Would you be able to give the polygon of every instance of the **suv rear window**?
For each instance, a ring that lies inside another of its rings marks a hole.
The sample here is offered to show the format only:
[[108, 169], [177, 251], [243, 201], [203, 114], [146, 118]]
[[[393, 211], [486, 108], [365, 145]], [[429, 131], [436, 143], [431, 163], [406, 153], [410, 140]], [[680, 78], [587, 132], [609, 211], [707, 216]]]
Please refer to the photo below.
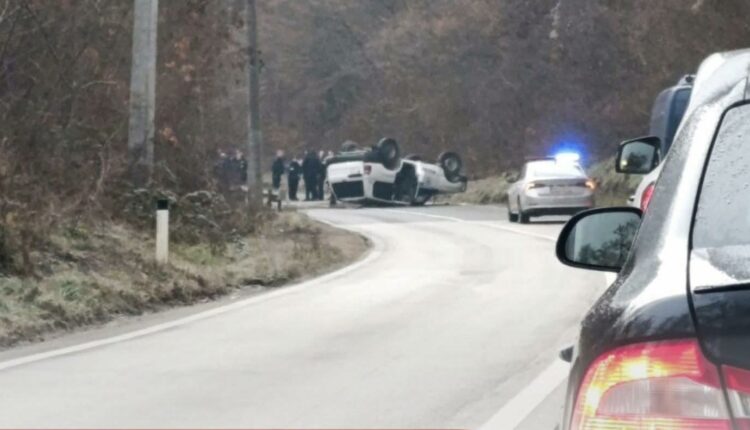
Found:
[[726, 113], [719, 130], [708, 161], [699, 198], [693, 232], [693, 263], [706, 270], [701, 270], [702, 278], [698, 283], [724, 284], [733, 282], [750, 280], [750, 206], [750, 136], [750, 105], [744, 105], [732, 109]]
[[691, 88], [684, 88], [676, 92], [672, 101], [672, 107], [670, 113], [669, 122], [664, 144], [664, 154], [668, 151], [674, 139], [677, 130], [685, 114], [691, 96], [692, 90]]

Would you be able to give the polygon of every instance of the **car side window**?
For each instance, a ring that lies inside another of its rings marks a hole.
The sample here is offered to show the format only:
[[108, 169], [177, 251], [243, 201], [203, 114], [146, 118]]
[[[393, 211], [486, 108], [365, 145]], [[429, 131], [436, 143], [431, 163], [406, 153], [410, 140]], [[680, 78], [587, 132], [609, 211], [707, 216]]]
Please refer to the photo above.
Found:
[[750, 279], [750, 216], [750, 129], [750, 105], [743, 105], [731, 109], [725, 115], [714, 143], [707, 163], [696, 211], [692, 238], [693, 250], [691, 261], [691, 272], [696, 275], [692, 281], [705, 285], [715, 285]]

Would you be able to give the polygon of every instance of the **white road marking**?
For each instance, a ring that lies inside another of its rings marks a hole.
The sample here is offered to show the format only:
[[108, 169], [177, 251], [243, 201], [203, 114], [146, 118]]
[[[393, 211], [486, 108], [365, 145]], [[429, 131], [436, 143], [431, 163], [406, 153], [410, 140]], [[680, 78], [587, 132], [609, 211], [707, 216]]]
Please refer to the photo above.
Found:
[[[483, 430], [507, 430], [514, 429], [520, 424], [561, 384], [566, 380], [571, 365], [558, 359], [540, 374], [520, 392], [510, 400], [489, 420], [478, 429]], [[608, 272], [603, 274], [608, 287], [617, 279], [617, 274]]]
[[514, 429], [525, 420], [552, 391], [565, 381], [569, 373], [570, 365], [559, 359], [555, 361], [541, 373], [513, 398], [509, 401], [491, 418], [478, 429], [482, 430], [509, 430]]
[[[479, 430], [505, 430], [514, 429], [520, 424], [561, 384], [565, 381], [569, 373], [570, 365], [558, 359], [541, 373], [521, 391], [504, 405], [491, 419], [481, 426]], [[455, 222], [476, 224], [505, 231], [555, 242], [556, 238], [494, 223], [478, 221], [471, 221], [449, 216], [430, 214], [417, 211], [389, 210], [398, 213], [406, 213], [437, 219], [443, 219]], [[604, 273], [606, 285], [611, 285], [616, 279], [617, 275], [613, 273]]]
[[514, 228], [487, 222], [478, 221], [474, 223], [501, 230], [518, 234], [537, 238], [557, 243], [557, 238], [548, 236], [541, 234], [526, 231]]
[[380, 240], [374, 237], [368, 236], [374, 245], [366, 256], [357, 262], [338, 270], [314, 279], [271, 292], [266, 293], [205, 311], [186, 317], [119, 335], [57, 349], [34, 354], [0, 362], [0, 371], [27, 364], [84, 351], [138, 338], [219, 315], [238, 309], [286, 295], [335, 279], [368, 264], [382, 255], [384, 247]]
[[[85, 351], [130, 340], [195, 322], [278, 297], [294, 293], [302, 289], [314, 286], [346, 274], [359, 268], [380, 257], [383, 252], [383, 244], [375, 237], [368, 237], [373, 243], [373, 247], [365, 258], [351, 265], [318, 278], [300, 283], [283, 289], [253, 297], [169, 322], [115, 336], [0, 362], [0, 371], [44, 360]], [[521, 391], [503, 406], [481, 429], [512, 429], [522, 422], [557, 387], [566, 379], [570, 365], [560, 360], [556, 360]], [[424, 213], [416, 211], [388, 210], [400, 214], [406, 213], [431, 218], [442, 219], [462, 223], [469, 223], [555, 242], [555, 238], [489, 222], [466, 220], [454, 217]], [[610, 284], [615, 279], [615, 275], [606, 273], [607, 283]]]
[[[520, 424], [568, 377], [570, 365], [558, 359], [540, 374], [521, 391], [503, 406], [491, 419], [481, 426], [479, 430], [506, 430], [513, 429]], [[388, 211], [399, 213], [407, 213], [435, 219], [442, 219], [460, 223], [469, 223], [553, 242], [556, 242], [556, 238], [490, 222], [476, 221], [471, 221], [449, 216], [430, 214], [417, 211], [406, 211], [393, 209]]]
[[[493, 417], [480, 427], [480, 430], [507, 430], [514, 429], [526, 419], [560, 384], [564, 383], [569, 373], [570, 365], [562, 360], [557, 359], [524, 388], [503, 406]], [[432, 214], [410, 210], [384, 209], [386, 211], [402, 214], [406, 213], [423, 217], [446, 220], [459, 223], [468, 223], [487, 227], [553, 242], [557, 242], [557, 238], [485, 221], [472, 221], [450, 216]], [[607, 287], [615, 281], [617, 275], [613, 273], [604, 273], [605, 280]]]
[[536, 238], [554, 242], [556, 242], [557, 238], [506, 226], [495, 223], [484, 221], [475, 221], [467, 220], [455, 217], [425, 213], [423, 212], [408, 210], [384, 209], [385, 211], [403, 214], [405, 213], [415, 215], [431, 218], [447, 220], [460, 223], [466, 223], [485, 226], [491, 228]]

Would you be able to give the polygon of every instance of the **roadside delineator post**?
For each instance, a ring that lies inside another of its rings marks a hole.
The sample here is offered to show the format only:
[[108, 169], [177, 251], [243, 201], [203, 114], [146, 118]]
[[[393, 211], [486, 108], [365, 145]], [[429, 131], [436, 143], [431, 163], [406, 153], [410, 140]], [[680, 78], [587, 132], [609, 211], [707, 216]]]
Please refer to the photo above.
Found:
[[160, 264], [164, 264], [168, 263], [169, 255], [169, 202], [166, 198], [157, 200], [156, 223], [156, 262]]

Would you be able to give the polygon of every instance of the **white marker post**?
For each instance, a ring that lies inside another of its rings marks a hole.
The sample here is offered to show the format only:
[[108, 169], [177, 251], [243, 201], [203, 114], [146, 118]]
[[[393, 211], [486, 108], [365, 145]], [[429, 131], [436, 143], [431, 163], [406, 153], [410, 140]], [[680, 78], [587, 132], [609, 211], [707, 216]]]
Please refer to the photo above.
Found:
[[168, 263], [169, 253], [169, 202], [165, 199], [160, 199], [157, 201], [156, 222], [156, 262], [160, 264], [164, 264]]

